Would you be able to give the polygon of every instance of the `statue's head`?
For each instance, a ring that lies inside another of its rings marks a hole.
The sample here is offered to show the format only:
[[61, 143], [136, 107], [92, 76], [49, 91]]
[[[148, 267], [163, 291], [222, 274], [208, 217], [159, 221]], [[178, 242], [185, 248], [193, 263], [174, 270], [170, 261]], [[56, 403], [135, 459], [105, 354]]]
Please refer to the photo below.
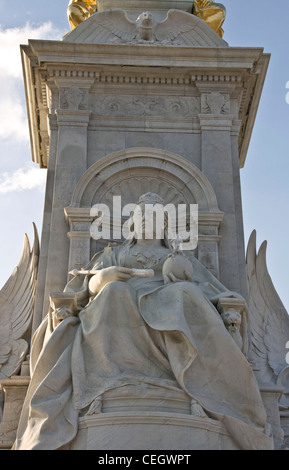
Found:
[[134, 234], [131, 240], [135, 241], [139, 238], [157, 238], [162, 239], [165, 245], [169, 246], [167, 233], [168, 225], [168, 214], [164, 211], [165, 203], [162, 197], [155, 193], [149, 192], [140, 196], [137, 202], [134, 210], [130, 217], [129, 223], [131, 230]]
[[241, 322], [242, 318], [240, 313], [234, 309], [230, 308], [221, 315], [221, 316], [228, 331], [232, 332], [236, 332], [240, 330]]
[[136, 204], [138, 205], [153, 204], [160, 204], [164, 205], [165, 203], [162, 197], [155, 193], [149, 192], [148, 192], [141, 195]]

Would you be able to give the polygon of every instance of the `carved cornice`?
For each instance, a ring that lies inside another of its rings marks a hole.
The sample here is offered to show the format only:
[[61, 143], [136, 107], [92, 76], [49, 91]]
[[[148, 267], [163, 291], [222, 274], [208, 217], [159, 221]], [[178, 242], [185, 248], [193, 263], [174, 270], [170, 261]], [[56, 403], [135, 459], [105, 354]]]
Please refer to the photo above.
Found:
[[[102, 96], [113, 96], [120, 95], [121, 100], [126, 96], [135, 94], [146, 103], [149, 97], [176, 97], [180, 111], [185, 98], [189, 101], [193, 99], [204, 100], [204, 96], [213, 93], [221, 93], [228, 99], [220, 114], [234, 115], [234, 123], [241, 121], [241, 125], [234, 125], [234, 133], [237, 134], [240, 127], [239, 141], [240, 167], [244, 165], [246, 155], [270, 56], [263, 53], [263, 49], [189, 47], [136, 45], [92, 44], [80, 44], [49, 41], [32, 41], [27, 46], [21, 46], [24, 71], [26, 93], [33, 157], [41, 166], [46, 167], [49, 153], [49, 140], [51, 131], [48, 126], [52, 119], [47, 117], [54, 114], [57, 109], [70, 109], [72, 105], [65, 103], [65, 95], [69, 90], [77, 88], [86, 95], [84, 101], [79, 103], [79, 109], [92, 109], [94, 105]], [[160, 126], [156, 125], [158, 119], [163, 117], [164, 105], [158, 116], [156, 110], [145, 111], [148, 122], [142, 130], [163, 131], [170, 132], [170, 124], [172, 131], [200, 132], [200, 126], [197, 118], [198, 114], [213, 114], [203, 110], [177, 113], [177, 119], [159, 119]], [[110, 115], [103, 112], [101, 122], [94, 111], [89, 122], [91, 126], [113, 129], [120, 129], [123, 124], [123, 116], [117, 110], [113, 110], [111, 123], [107, 122]], [[141, 125], [134, 118], [135, 114], [131, 113], [132, 122], [136, 123], [135, 129], [139, 129]], [[228, 98], [230, 98], [230, 112]]]

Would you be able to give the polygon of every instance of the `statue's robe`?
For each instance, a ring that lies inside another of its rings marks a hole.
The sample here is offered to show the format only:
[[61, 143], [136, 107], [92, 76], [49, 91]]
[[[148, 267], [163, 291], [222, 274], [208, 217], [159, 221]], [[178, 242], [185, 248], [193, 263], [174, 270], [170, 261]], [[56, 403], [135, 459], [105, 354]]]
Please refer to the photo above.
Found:
[[226, 16], [226, 10], [223, 4], [217, 3], [213, 3], [205, 7], [199, 7], [198, 2], [195, 1], [194, 4], [193, 13], [204, 21], [222, 38], [224, 33], [222, 26], [225, 20]]
[[[44, 320], [35, 335], [31, 353], [31, 382], [24, 405], [14, 448], [18, 450], [31, 449], [58, 449], [72, 441], [77, 434], [79, 414], [88, 409], [108, 391], [135, 387], [136, 393], [147, 387], [173, 393], [181, 390], [199, 402], [209, 417], [223, 423], [240, 449], [273, 449], [272, 439], [265, 434], [266, 417], [257, 382], [248, 362], [226, 329], [214, 304], [218, 298], [239, 295], [228, 291], [217, 279], [193, 257], [194, 282], [180, 282], [164, 284], [162, 277], [162, 261], [154, 266], [155, 276], [147, 279], [133, 278], [127, 282], [110, 282], [95, 297], [88, 300], [88, 286], [89, 276], [78, 276], [67, 284], [65, 291], [76, 293], [81, 310], [78, 317], [70, 317], [64, 320], [54, 330], [50, 313]], [[92, 259], [87, 269], [100, 269], [115, 265], [126, 265], [122, 247], [107, 248]]]

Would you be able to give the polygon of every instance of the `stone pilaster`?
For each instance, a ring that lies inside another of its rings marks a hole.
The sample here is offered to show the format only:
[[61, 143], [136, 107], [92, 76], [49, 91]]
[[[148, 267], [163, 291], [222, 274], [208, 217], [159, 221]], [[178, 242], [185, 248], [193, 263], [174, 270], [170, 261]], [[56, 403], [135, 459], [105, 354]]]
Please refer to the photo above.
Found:
[[209, 82], [197, 84], [201, 94], [201, 112], [198, 116], [201, 130], [201, 170], [207, 176], [215, 191], [220, 209], [225, 215], [220, 231], [219, 261], [220, 277], [223, 283], [233, 290], [240, 292], [247, 297], [245, 279], [245, 258], [240, 241], [243, 237], [243, 227], [240, 223], [240, 200], [236, 202], [236, 193], [235, 180], [239, 175], [239, 170], [233, 161], [239, 153], [232, 151], [232, 137], [238, 134], [239, 124], [231, 98], [231, 94], [235, 88], [235, 84], [229, 83], [218, 84]]
[[[58, 137], [54, 176], [54, 183], [53, 206], [51, 214], [49, 242], [47, 253], [47, 261], [43, 316], [48, 308], [49, 292], [62, 291], [67, 279], [67, 270], [69, 254], [69, 244], [67, 238], [67, 225], [63, 209], [70, 204], [73, 191], [79, 178], [85, 171], [87, 167], [87, 130], [91, 112], [87, 109], [63, 109], [59, 108], [56, 112], [58, 128]], [[56, 264], [58, 268], [55, 270]]]

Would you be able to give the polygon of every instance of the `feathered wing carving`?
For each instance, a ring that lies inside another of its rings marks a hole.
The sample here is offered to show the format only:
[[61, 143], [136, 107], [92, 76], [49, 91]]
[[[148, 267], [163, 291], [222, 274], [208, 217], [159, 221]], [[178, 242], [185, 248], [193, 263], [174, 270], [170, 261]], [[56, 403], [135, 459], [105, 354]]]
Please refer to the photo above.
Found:
[[266, 382], [283, 385], [285, 393], [289, 393], [289, 368], [286, 362], [286, 345], [289, 340], [289, 316], [273, 284], [267, 268], [266, 257], [267, 242], [263, 242], [257, 255], [256, 248], [256, 231], [253, 231], [248, 243], [247, 254], [247, 274], [249, 289], [249, 305], [250, 325], [251, 359], [255, 362], [259, 378], [262, 382]]
[[0, 292], [0, 380], [10, 377], [18, 372], [22, 363], [25, 358], [29, 346], [25, 336], [31, 325], [33, 315], [39, 253], [39, 241], [36, 227], [33, 223], [34, 231], [34, 243], [31, 251], [29, 240], [27, 235], [25, 235], [22, 253], [18, 265], [14, 270], [11, 276], [3, 287]]
[[[205, 40], [204, 35], [201, 30], [203, 25], [196, 16], [177, 10], [172, 9], [168, 11], [167, 17], [157, 25], [154, 33], [156, 40], [164, 43], [176, 41], [183, 45], [192, 45], [196, 46], [203, 45], [203, 41]], [[210, 39], [214, 37], [215, 33], [209, 35]], [[200, 43], [198, 43], [198, 38], [200, 35]], [[216, 43], [219, 42], [219, 38], [217, 38]]]
[[111, 10], [106, 10], [97, 14], [92, 15], [89, 19], [89, 23], [91, 24], [91, 32], [87, 25], [88, 20], [82, 23], [74, 30], [66, 36], [64, 37], [64, 41], [71, 42], [94, 42], [96, 31], [97, 33], [97, 39], [99, 43], [111, 42], [114, 39], [119, 39], [123, 41], [129, 41], [135, 38], [137, 34], [136, 22], [129, 19], [125, 11], [120, 9], [115, 9]]
[[105, 10], [94, 14], [63, 38], [63, 42], [106, 44], [112, 43], [131, 44], [152, 44], [189, 46], [200, 47], [198, 46], [215, 47], [227, 47], [228, 45], [215, 31], [202, 20], [195, 15], [178, 10], [173, 9], [169, 10], [165, 19], [161, 22], [157, 21], [153, 13], [143, 11], [135, 21], [130, 19], [125, 11], [121, 9], [114, 9], [110, 10]]

